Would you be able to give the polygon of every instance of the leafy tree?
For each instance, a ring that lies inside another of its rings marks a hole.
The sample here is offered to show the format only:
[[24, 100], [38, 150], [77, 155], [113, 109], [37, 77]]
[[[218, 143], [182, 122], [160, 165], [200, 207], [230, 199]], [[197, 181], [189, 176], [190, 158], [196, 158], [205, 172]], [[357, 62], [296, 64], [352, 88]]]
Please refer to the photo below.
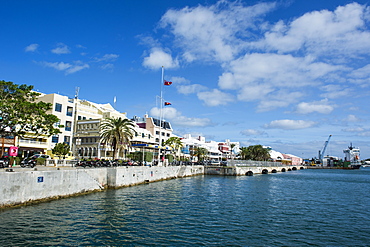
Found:
[[10, 134], [16, 137], [29, 138], [35, 138], [41, 136], [51, 136], [60, 133], [59, 129], [54, 127], [55, 123], [59, 122], [59, 120], [55, 115], [46, 113], [47, 111], [52, 109], [52, 104], [43, 102], [37, 102], [37, 97], [41, 94], [36, 92], [32, 91], [33, 87], [24, 84], [20, 85], [15, 84], [12, 82], [7, 82], [1, 79], [0, 84], [0, 135]]
[[206, 148], [200, 147], [196, 147], [194, 154], [194, 156], [197, 156], [199, 162], [200, 161], [204, 161], [208, 153], [208, 150]]
[[122, 147], [126, 147], [130, 145], [130, 142], [136, 132], [134, 129], [135, 125], [132, 121], [128, 119], [116, 118], [107, 118], [101, 123], [100, 127], [101, 135], [100, 133], [101, 140], [103, 143], [111, 145], [113, 149], [113, 158], [116, 158], [117, 149], [118, 151]]
[[256, 145], [252, 146], [239, 148], [241, 149], [241, 153], [242, 159], [246, 160], [265, 161], [271, 158], [268, 149], [264, 148], [260, 145]]
[[53, 149], [52, 148], [52, 153], [60, 157], [61, 159], [62, 155], [64, 160], [65, 159], [65, 155], [67, 155], [69, 153], [70, 149], [70, 145], [66, 143], [57, 143]]
[[174, 152], [174, 153], [176, 157], [176, 154], [179, 149], [179, 148], [183, 147], [183, 143], [182, 143], [180, 138], [178, 137], [171, 137], [165, 141], [164, 144], [164, 145], [169, 146], [171, 147], [173, 152]]
[[[144, 153], [140, 151], [135, 152], [131, 153], [128, 155], [126, 155], [130, 158], [135, 161], [142, 161], [151, 162], [153, 159], [153, 154], [150, 152], [144, 152]], [[144, 157], [144, 161], [143, 159]]]

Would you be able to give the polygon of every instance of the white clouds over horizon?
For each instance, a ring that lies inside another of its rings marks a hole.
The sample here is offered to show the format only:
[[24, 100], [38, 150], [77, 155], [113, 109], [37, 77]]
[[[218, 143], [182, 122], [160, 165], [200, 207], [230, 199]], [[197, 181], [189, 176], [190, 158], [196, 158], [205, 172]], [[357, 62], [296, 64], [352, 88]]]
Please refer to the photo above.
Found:
[[84, 69], [88, 69], [90, 66], [87, 64], [80, 61], [75, 61], [72, 65], [71, 63], [57, 62], [52, 63], [50, 62], [40, 62], [43, 66], [53, 68], [59, 71], [64, 71], [66, 75], [72, 74], [76, 72], [80, 71]]
[[297, 105], [297, 107], [296, 112], [299, 114], [307, 114], [315, 112], [324, 114], [328, 114], [332, 112], [334, 110], [334, 106], [329, 103], [327, 99], [322, 99], [324, 100], [313, 102], [302, 102]]
[[297, 120], [284, 119], [282, 120], [276, 120], [272, 121], [268, 124], [265, 124], [263, 127], [267, 129], [276, 129], [291, 130], [295, 130], [309, 128], [315, 126], [317, 123], [313, 121]]
[[[173, 46], [181, 60], [176, 60], [176, 67], [184, 63], [190, 63], [198, 61], [221, 64], [223, 71], [219, 77], [218, 88], [209, 88], [199, 92], [202, 85], [181, 87], [183, 93], [197, 93], [200, 100], [204, 101], [205, 105], [212, 106], [219, 105], [213, 97], [206, 97], [212, 92], [220, 92], [228, 90], [226, 102], [230, 103], [234, 100], [249, 102], [257, 102], [257, 111], [269, 111], [279, 108], [285, 108], [300, 101], [303, 95], [302, 91], [317, 87], [322, 97], [332, 99], [347, 96], [352, 92], [350, 88], [343, 88], [343, 83], [348, 82], [370, 86], [370, 80], [364, 80], [370, 76], [369, 65], [357, 68], [347, 62], [352, 59], [370, 55], [370, 33], [366, 25], [370, 19], [369, 7], [356, 3], [339, 6], [334, 11], [326, 10], [307, 12], [288, 21], [279, 20], [274, 23], [269, 23], [263, 18], [279, 6], [274, 2], [257, 4], [250, 6], [245, 6], [238, 2], [220, 1], [213, 5], [207, 6], [187, 7], [180, 9], [170, 9], [161, 18], [160, 27], [166, 30], [174, 37]], [[154, 68], [154, 52], [144, 59], [144, 66]], [[328, 112], [334, 108], [327, 106], [315, 112], [323, 111]], [[173, 64], [172, 57], [165, 53], [170, 64]], [[277, 98], [277, 94], [291, 97]], [[157, 55], [156, 63], [162, 59]], [[302, 102], [301, 108], [308, 106]]]
[[[173, 107], [166, 107], [162, 109], [163, 118], [177, 125], [177, 126], [188, 127], [203, 127], [210, 126], [214, 125], [210, 119], [206, 118], [190, 118], [182, 115], [182, 113], [178, 111]], [[157, 107], [154, 107], [150, 110], [150, 114], [155, 117], [160, 118], [161, 109]]]

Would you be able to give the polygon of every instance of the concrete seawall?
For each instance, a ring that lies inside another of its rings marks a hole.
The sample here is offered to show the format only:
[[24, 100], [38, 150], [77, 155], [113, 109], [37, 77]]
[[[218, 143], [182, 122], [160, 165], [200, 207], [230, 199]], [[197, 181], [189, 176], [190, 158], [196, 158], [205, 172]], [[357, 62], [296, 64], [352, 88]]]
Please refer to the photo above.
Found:
[[267, 174], [271, 173], [284, 172], [296, 170], [305, 169], [305, 167], [303, 166], [263, 166], [265, 167], [257, 166], [227, 166], [223, 167], [217, 166], [208, 166], [206, 167], [205, 168], [205, 174], [208, 175], [214, 175], [235, 176], [251, 176], [255, 174]]
[[84, 169], [76, 168], [52, 168], [40, 166], [37, 170], [24, 168], [13, 169], [13, 172], [0, 172], [0, 208], [24, 204], [35, 201], [52, 199], [80, 194], [88, 192], [97, 191], [109, 188], [116, 188], [169, 179], [204, 174], [204, 166], [177, 166], [161, 167], [155, 166], [151, 167], [145, 166], [141, 166], [106, 168], [88, 168]]

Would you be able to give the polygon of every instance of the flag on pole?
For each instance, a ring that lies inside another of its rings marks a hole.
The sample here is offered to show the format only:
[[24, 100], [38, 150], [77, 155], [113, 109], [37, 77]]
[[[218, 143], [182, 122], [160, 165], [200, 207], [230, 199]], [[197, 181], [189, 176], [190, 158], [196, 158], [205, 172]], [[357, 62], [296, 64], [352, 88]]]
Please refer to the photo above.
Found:
[[164, 85], [168, 86], [172, 84], [172, 82], [170, 81], [164, 80]]
[[171, 105], [171, 103], [169, 102], [164, 102], [165, 107], [166, 106]]

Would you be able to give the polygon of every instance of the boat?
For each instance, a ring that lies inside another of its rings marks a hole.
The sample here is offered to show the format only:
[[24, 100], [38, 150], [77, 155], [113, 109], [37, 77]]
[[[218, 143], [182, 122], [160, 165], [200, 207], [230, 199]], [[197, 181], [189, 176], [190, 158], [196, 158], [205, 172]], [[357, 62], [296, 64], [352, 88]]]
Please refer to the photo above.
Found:
[[352, 147], [352, 142], [349, 147], [348, 145], [348, 148], [344, 150], [343, 151], [345, 155], [344, 160], [344, 166], [350, 168], [354, 169], [358, 169], [362, 166], [360, 158], [360, 149], [353, 146]]

